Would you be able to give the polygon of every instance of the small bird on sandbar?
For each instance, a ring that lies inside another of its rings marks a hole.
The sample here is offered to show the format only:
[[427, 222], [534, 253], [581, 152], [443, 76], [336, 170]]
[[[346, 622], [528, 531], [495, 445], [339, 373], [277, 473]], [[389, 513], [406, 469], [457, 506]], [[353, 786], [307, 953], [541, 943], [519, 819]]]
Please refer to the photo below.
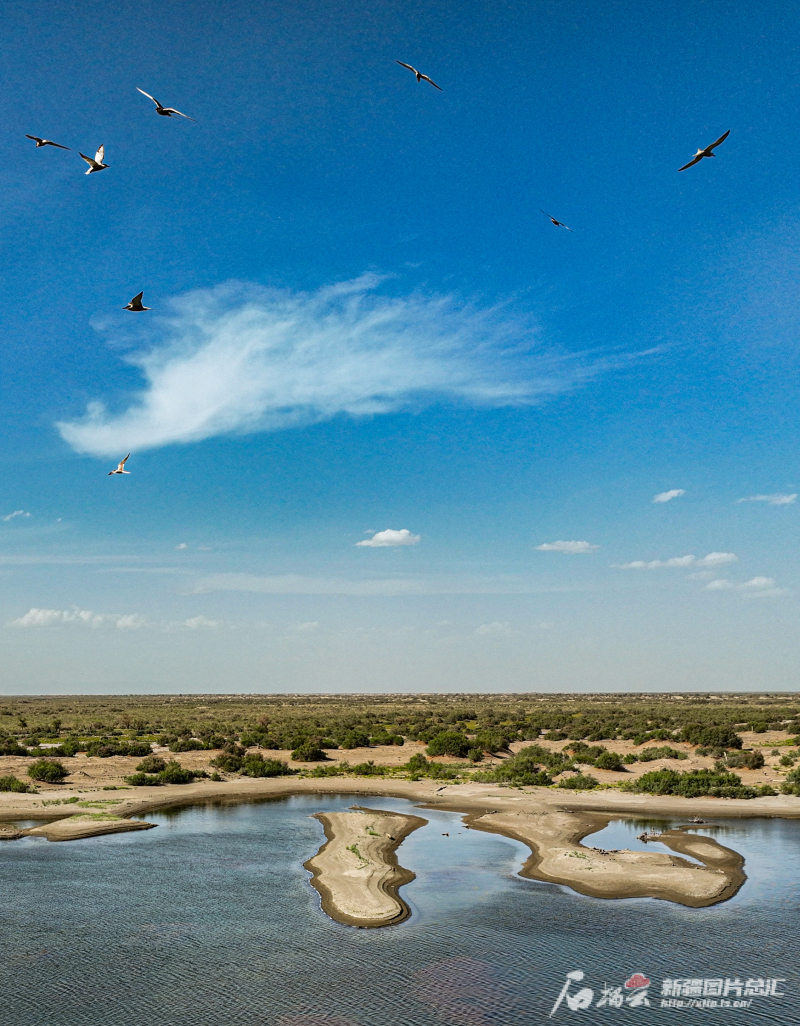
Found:
[[104, 145], [101, 145], [97, 151], [94, 159], [87, 156], [82, 153], [80, 155], [90, 166], [86, 173], [88, 175], [102, 170], [110, 166], [103, 162], [104, 160]]
[[134, 312], [142, 312], [152, 309], [142, 305], [143, 290], [131, 299], [130, 301], [123, 309]]
[[559, 227], [563, 227], [567, 230], [572, 232], [572, 229], [567, 226], [562, 222], [559, 221], [544, 211], [540, 207], [541, 212], [551, 221], [553, 225]]
[[726, 139], [730, 133], [728, 129], [723, 135], [710, 145], [703, 149], [698, 149], [692, 160], [677, 170], [680, 172], [696, 164], [704, 158], [714, 157], [715, 155], [712, 151]]
[[411, 71], [415, 74], [417, 82], [424, 80], [431, 84], [433, 86], [441, 91], [443, 91], [430, 77], [418, 71], [412, 66], [401, 61], [398, 60], [395, 62]]
[[34, 141], [35, 141], [37, 149], [44, 146], [51, 146], [64, 149], [69, 151], [70, 148], [54, 142], [50, 140], [40, 138], [32, 135], [26, 134], [26, 137]]
[[157, 100], [154, 97], [137, 87], [137, 91], [138, 91], [153, 101], [156, 106], [156, 113], [162, 116], [171, 117], [177, 115], [189, 120], [196, 121], [196, 119], [192, 118], [173, 108], [165, 107]]
[[119, 474], [129, 474], [131, 473], [124, 469], [124, 465], [130, 456], [130, 452], [118, 465], [118, 467], [110, 472], [108, 472], [108, 476]]

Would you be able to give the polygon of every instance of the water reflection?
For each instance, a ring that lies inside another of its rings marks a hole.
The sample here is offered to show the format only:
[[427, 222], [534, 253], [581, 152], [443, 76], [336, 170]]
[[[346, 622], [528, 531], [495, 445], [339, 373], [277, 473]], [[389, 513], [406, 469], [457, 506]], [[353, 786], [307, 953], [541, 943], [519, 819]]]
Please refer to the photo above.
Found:
[[[799, 823], [779, 820], [739, 821], [699, 826], [700, 831], [724, 830], [724, 842], [744, 854], [749, 879], [734, 900], [702, 910], [646, 899], [605, 901], [516, 876], [528, 847], [497, 835], [466, 830], [457, 814], [419, 809], [400, 799], [305, 795], [260, 804], [189, 807], [149, 816], [159, 829], [62, 844], [21, 840], [0, 847], [0, 985], [3, 995], [3, 1026], [26, 1026], [58, 1020], [59, 1026], [120, 1026], [155, 1020], [179, 1026], [515, 1026], [544, 1023], [569, 971], [581, 969], [595, 994], [640, 972], [660, 986], [663, 977], [786, 977], [786, 999], [763, 999], [757, 1007], [703, 1013], [725, 1024], [800, 1024], [795, 940], [800, 888], [793, 872], [800, 835]], [[324, 837], [314, 811], [343, 811], [353, 804], [417, 813], [430, 821], [402, 844], [399, 861], [418, 875], [403, 891], [413, 914], [403, 925], [379, 930], [359, 930], [336, 924], [324, 915], [301, 863], [318, 849]], [[605, 1014], [663, 1025], [679, 1021], [680, 1012], [661, 1008], [656, 991], [650, 1008], [572, 1012], [565, 1003], [552, 1021], [595, 1023]], [[605, 847], [629, 847], [629, 834], [661, 829], [678, 821], [641, 819], [610, 823], [620, 840], [612, 844], [597, 833], [584, 842]]]

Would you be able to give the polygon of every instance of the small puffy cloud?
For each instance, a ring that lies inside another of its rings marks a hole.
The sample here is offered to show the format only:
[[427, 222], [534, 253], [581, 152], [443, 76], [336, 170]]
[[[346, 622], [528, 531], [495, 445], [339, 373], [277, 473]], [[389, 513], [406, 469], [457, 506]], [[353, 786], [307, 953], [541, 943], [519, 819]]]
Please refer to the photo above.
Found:
[[2, 517], [2, 522], [8, 522], [18, 517], [28, 518], [32, 515], [28, 512], [23, 510], [17, 510]]
[[481, 625], [476, 629], [475, 633], [480, 636], [507, 636], [513, 633], [509, 622], [499, 622], [495, 621], [493, 622]]
[[692, 567], [716, 567], [735, 562], [739, 559], [734, 553], [720, 552], [712, 552], [699, 559], [692, 553], [681, 557], [675, 557], [665, 560], [658, 560], [646, 561], [638, 560], [623, 564], [614, 564], [614, 568], [629, 569], [687, 568]]
[[59, 625], [85, 626], [93, 628], [104, 628], [137, 629], [146, 625], [146, 620], [139, 614], [103, 614], [74, 607], [70, 610], [60, 610], [32, 607], [26, 614], [7, 623], [6, 627], [49, 627]]
[[653, 503], [666, 503], [675, 498], [685, 495], [686, 493], [684, 489], [673, 489], [655, 495], [652, 500]]
[[406, 546], [416, 545], [420, 543], [422, 536], [413, 534], [407, 529], [394, 530], [392, 529], [387, 529], [376, 533], [370, 538], [356, 543], [356, 547], [383, 547]]
[[185, 543], [179, 543], [179, 544], [175, 546], [176, 551], [186, 550], [188, 547], [187, 543], [183, 542]]
[[180, 626], [191, 630], [215, 628], [220, 625], [221, 621], [216, 620], [212, 620], [202, 615], [198, 615], [182, 622]]
[[775, 578], [763, 576], [756, 576], [748, 581], [737, 584], [725, 579], [720, 579], [709, 582], [704, 590], [715, 591], [732, 590], [738, 592], [742, 598], [763, 598], [784, 596], [790, 594], [789, 589], [778, 587]]
[[560, 540], [550, 543], [546, 543], [536, 546], [537, 551], [553, 551], [572, 554], [588, 553], [596, 550], [601, 546], [581, 540], [568, 541]]
[[775, 493], [771, 494], [760, 494], [738, 499], [736, 503], [751, 502], [764, 502], [776, 506], [794, 504], [797, 498], [797, 493], [788, 494], [782, 493]]

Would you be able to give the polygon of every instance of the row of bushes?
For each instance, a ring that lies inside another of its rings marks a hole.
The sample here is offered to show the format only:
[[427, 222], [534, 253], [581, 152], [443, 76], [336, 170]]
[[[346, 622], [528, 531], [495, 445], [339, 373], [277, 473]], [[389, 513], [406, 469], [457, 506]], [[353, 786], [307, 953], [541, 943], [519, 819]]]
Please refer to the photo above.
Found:
[[690, 798], [705, 796], [748, 799], [778, 794], [769, 784], [755, 787], [742, 785], [741, 778], [734, 773], [703, 769], [683, 772], [667, 769], [646, 772], [638, 780], [625, 783], [621, 785], [622, 790], [659, 795], [673, 795]]

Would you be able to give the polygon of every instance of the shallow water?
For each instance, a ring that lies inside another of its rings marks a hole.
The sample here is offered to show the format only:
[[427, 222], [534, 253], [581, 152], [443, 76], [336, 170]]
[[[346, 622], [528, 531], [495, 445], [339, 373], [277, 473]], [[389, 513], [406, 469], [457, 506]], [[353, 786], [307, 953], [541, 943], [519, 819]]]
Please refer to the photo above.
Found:
[[[325, 839], [313, 812], [343, 810], [354, 804], [412, 812], [416, 807], [401, 799], [305, 795], [270, 803], [204, 806], [150, 816], [158, 829], [65, 843], [26, 838], [0, 848], [0, 1007], [3, 1026], [133, 1026], [153, 1022], [171, 1026], [518, 1026], [546, 1022], [569, 971], [582, 969], [586, 978], [571, 985], [570, 996], [587, 987], [594, 991], [591, 1008], [572, 1011], [564, 1000], [551, 1021], [676, 1023], [686, 1021], [800, 1024], [800, 976], [796, 968], [800, 822], [744, 819], [698, 828], [746, 855], [748, 880], [731, 902], [697, 910], [649, 899], [605, 901], [516, 876], [529, 850], [518, 842], [464, 828], [459, 815], [421, 809], [429, 823], [404, 841], [398, 859], [418, 877], [402, 890], [413, 916], [402, 925], [376, 930], [355, 930], [327, 919], [301, 865]], [[750, 1008], [660, 1008], [662, 981], [675, 978], [786, 978], [778, 986], [784, 997], [753, 997]], [[596, 1006], [604, 987], [620, 987], [637, 971], [650, 979], [649, 1007]], [[626, 846], [630, 831], [641, 832], [643, 821], [627, 821], [587, 838], [585, 843], [609, 848]]]

